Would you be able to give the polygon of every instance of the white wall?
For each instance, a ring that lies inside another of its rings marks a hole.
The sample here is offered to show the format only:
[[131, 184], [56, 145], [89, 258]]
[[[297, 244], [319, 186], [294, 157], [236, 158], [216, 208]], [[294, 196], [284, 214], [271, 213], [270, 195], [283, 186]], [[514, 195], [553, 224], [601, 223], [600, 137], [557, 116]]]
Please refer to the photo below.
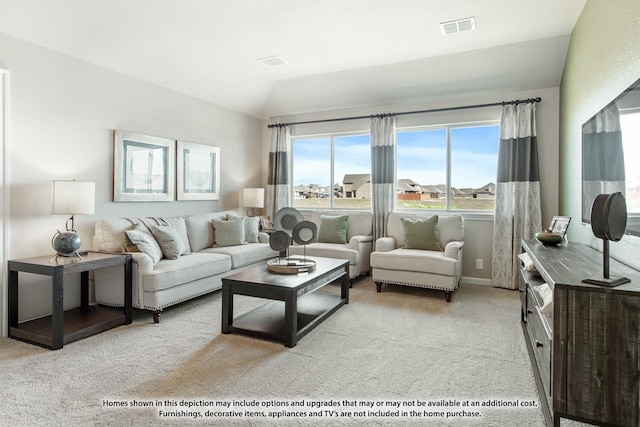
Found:
[[[60, 179], [96, 181], [96, 214], [76, 216], [76, 227], [83, 240], [83, 249], [90, 249], [94, 223], [98, 218], [116, 216], [158, 216], [179, 215], [238, 208], [241, 187], [261, 185], [263, 163], [258, 154], [262, 143], [262, 122], [258, 120], [191, 97], [185, 96], [0, 34], [0, 67], [9, 71], [7, 178], [10, 208], [8, 223], [8, 259], [54, 254], [49, 243], [56, 230], [64, 228], [66, 217], [51, 214], [51, 181]], [[148, 203], [112, 203], [113, 159], [113, 129], [126, 130], [151, 135], [217, 146], [221, 147], [221, 199], [217, 201], [203, 201]], [[50, 295], [48, 281], [26, 275], [20, 290], [20, 320], [50, 313]], [[79, 305], [79, 295], [76, 286], [65, 293], [66, 306]], [[6, 304], [0, 307], [0, 318], [6, 319]]]
[[[562, 213], [576, 219], [570, 226], [568, 232], [569, 239], [601, 248], [601, 240], [595, 238], [588, 224], [580, 224], [582, 172], [581, 167], [582, 146], [581, 133], [582, 124], [640, 77], [640, 50], [637, 45], [640, 38], [640, 3], [636, 0], [620, 0], [613, 2], [601, 0], [588, 0], [572, 34], [561, 86], [561, 173], [561, 185]], [[610, 243], [610, 255], [640, 270], [640, 238], [626, 235], [618, 242]]]
[[[543, 225], [547, 226], [554, 215], [558, 215], [559, 194], [559, 88], [543, 88], [523, 91], [457, 95], [447, 99], [429, 100], [417, 102], [322, 112], [311, 114], [287, 114], [277, 118], [273, 118], [274, 122], [291, 122], [317, 120], [344, 117], [366, 116], [378, 113], [417, 111], [469, 105], [474, 105], [537, 97], [542, 97], [542, 102], [537, 104], [537, 124], [542, 202], [542, 215]], [[493, 234], [493, 215], [465, 215], [465, 244], [462, 276], [473, 279], [491, 279], [492, 242]], [[491, 108], [471, 109], [425, 115], [398, 116], [398, 127], [416, 125], [427, 118], [431, 124], [452, 123], [466, 121], [500, 120], [500, 106]], [[369, 130], [369, 119], [345, 121], [292, 126], [291, 133], [297, 135], [335, 132], [364, 131]], [[263, 155], [269, 151], [269, 134], [266, 130], [263, 134], [264, 140]], [[477, 258], [484, 259], [484, 270], [477, 270], [474, 263]]]

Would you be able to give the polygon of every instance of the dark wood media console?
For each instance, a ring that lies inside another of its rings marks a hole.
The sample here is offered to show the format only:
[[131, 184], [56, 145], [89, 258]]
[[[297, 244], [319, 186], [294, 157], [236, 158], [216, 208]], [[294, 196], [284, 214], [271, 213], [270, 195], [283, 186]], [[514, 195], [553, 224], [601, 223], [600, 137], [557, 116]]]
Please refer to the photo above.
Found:
[[[560, 426], [560, 418], [568, 418], [597, 425], [637, 427], [640, 423], [640, 272], [612, 259], [610, 266], [611, 275], [628, 277], [632, 282], [613, 287], [608, 287], [581, 283], [584, 278], [602, 277], [602, 253], [582, 244], [565, 244], [556, 247], [543, 245], [534, 240], [522, 240], [523, 251], [529, 254], [540, 275], [534, 275], [523, 270], [520, 288], [522, 307], [521, 315], [524, 333], [548, 425]], [[553, 316], [541, 314], [541, 297], [532, 287], [546, 282], [553, 291]]]

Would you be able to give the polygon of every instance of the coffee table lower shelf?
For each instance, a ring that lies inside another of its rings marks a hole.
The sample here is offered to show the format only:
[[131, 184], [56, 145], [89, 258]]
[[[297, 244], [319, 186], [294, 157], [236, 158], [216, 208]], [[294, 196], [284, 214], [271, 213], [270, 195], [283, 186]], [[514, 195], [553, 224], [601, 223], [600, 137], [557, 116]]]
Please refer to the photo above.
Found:
[[[270, 302], [242, 315], [237, 318], [233, 319], [233, 324], [229, 326], [229, 332], [265, 339], [281, 341], [285, 341], [286, 334], [285, 307], [285, 301], [270, 301]], [[296, 340], [300, 339], [333, 313], [341, 306], [345, 304], [346, 300], [337, 295], [316, 292], [307, 294], [299, 298], [297, 304], [297, 329]]]

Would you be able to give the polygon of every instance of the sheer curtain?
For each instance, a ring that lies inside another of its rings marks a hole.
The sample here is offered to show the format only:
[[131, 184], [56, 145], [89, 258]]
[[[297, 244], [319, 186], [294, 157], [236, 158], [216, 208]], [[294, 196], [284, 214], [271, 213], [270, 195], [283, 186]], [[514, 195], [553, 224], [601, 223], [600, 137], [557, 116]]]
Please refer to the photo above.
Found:
[[393, 210], [396, 198], [395, 173], [395, 154], [396, 138], [395, 131], [396, 117], [392, 115], [372, 116], [370, 128], [372, 150], [371, 155], [373, 225], [373, 240], [386, 236], [386, 229], [388, 216]]
[[269, 165], [268, 176], [266, 214], [273, 220], [277, 211], [284, 207], [290, 207], [292, 204], [291, 196], [292, 191], [291, 187], [288, 160], [291, 152], [290, 131], [289, 127], [285, 125], [275, 125], [271, 130], [271, 140], [269, 156]]
[[625, 171], [623, 147], [619, 110], [616, 103], [611, 103], [597, 114], [583, 126], [582, 148], [583, 152], [582, 219], [590, 222], [591, 212], [591, 207], [595, 198], [599, 194], [609, 194], [617, 192], [625, 193]]
[[502, 111], [499, 148], [494, 225], [492, 271], [492, 286], [513, 289], [518, 289], [519, 262], [517, 256], [521, 251], [521, 239], [531, 239], [536, 232], [541, 230], [540, 186], [539, 181], [535, 111], [535, 103], [521, 103], [514, 105], [504, 105]]

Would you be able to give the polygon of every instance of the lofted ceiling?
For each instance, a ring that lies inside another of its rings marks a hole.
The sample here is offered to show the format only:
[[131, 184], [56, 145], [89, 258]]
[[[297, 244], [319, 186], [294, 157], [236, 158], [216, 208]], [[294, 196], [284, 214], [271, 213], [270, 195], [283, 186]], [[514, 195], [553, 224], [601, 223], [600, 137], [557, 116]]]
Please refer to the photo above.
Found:
[[[182, 0], [0, 0], [0, 32], [103, 67], [258, 118], [276, 115], [389, 104], [404, 100], [497, 89], [522, 90], [559, 86], [569, 36], [587, 0]], [[441, 33], [438, 23], [475, 16], [477, 30], [447, 35]], [[280, 56], [287, 63], [269, 68], [256, 59], [274, 56]]]

